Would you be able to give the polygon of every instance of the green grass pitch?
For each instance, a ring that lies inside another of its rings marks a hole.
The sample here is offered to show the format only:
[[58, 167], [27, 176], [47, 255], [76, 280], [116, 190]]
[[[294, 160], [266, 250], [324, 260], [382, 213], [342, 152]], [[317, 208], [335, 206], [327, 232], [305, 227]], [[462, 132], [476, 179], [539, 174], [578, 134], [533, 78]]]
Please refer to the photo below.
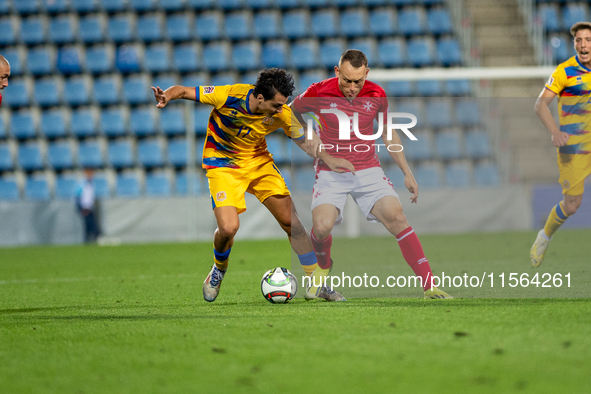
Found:
[[[272, 305], [261, 297], [259, 284], [262, 274], [271, 267], [289, 265], [290, 251], [287, 241], [236, 241], [231, 258], [231, 265], [218, 300], [210, 304], [202, 300], [201, 283], [209, 270], [212, 252], [210, 243], [150, 245], [47, 247], [0, 249], [0, 393], [26, 393], [301, 393], [422, 392], [439, 393], [591, 393], [591, 320], [589, 248], [590, 230], [565, 230], [556, 234], [540, 272], [572, 272], [573, 287], [560, 293], [550, 289], [547, 293], [505, 289], [448, 289], [458, 299], [422, 301], [419, 290], [381, 290], [378, 298], [350, 298], [347, 303], [307, 302], [298, 297], [288, 305]], [[494, 271], [535, 272], [529, 267], [528, 254], [535, 232], [514, 233], [420, 236], [435, 273], [444, 270], [454, 274]], [[353, 271], [407, 275], [411, 273], [392, 238], [335, 239], [333, 251], [334, 263]], [[503, 297], [540, 297], [559, 295], [571, 298], [498, 298]], [[355, 289], [342, 289], [345, 296], [355, 296]]]

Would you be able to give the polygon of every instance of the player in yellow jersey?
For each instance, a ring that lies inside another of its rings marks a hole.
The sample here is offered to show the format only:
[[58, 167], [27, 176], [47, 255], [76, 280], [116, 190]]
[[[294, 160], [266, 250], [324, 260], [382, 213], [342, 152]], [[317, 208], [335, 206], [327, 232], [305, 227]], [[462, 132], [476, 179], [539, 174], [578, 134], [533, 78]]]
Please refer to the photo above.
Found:
[[[316, 258], [308, 235], [294, 210], [289, 191], [267, 148], [265, 136], [280, 128], [305, 151], [315, 154], [315, 145], [307, 145], [300, 123], [292, 123], [291, 108], [285, 104], [294, 89], [293, 76], [280, 69], [268, 69], [260, 72], [255, 85], [243, 84], [220, 86], [201, 86], [196, 88], [173, 86], [164, 91], [158, 87], [153, 88], [158, 108], [163, 108], [170, 100], [183, 99], [193, 100], [213, 106], [209, 119], [203, 154], [203, 166], [206, 170], [213, 209], [218, 226], [214, 234], [214, 264], [203, 285], [204, 300], [211, 302], [218, 296], [221, 283], [226, 272], [234, 237], [239, 227], [239, 214], [246, 210], [244, 197], [246, 192], [253, 194], [266, 206], [286, 233], [306, 272], [312, 273], [316, 266]], [[326, 287], [323, 293], [324, 299], [335, 300], [343, 297]], [[334, 165], [348, 166], [341, 160], [335, 159]]]
[[[591, 173], [591, 22], [578, 22], [571, 27], [570, 31], [573, 37], [576, 55], [558, 66], [546, 84], [535, 105], [535, 111], [551, 134], [553, 143], [557, 148], [558, 164], [564, 199], [552, 208], [544, 228], [540, 231], [530, 252], [531, 263], [535, 268], [541, 264], [550, 240], [558, 228], [565, 222], [567, 218], [575, 213], [581, 204], [584, 188], [584, 181]], [[548, 107], [553, 98], [558, 95], [559, 127], [555, 122]]]

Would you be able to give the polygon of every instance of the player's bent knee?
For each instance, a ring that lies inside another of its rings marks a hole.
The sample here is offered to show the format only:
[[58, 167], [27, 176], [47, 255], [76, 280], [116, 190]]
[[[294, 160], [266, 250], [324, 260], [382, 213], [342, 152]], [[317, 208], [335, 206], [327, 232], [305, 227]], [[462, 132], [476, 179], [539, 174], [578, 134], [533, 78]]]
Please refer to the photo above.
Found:
[[228, 224], [223, 224], [218, 226], [218, 230], [221, 236], [225, 238], [233, 238], [236, 234], [239, 228], [239, 223], [226, 223]]

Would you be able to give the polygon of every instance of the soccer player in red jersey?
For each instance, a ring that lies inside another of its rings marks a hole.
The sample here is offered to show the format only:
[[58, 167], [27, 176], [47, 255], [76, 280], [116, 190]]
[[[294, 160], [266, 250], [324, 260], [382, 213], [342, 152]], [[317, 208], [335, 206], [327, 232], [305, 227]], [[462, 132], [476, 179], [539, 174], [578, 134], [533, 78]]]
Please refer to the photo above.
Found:
[[9, 63], [4, 57], [0, 55], [0, 106], [2, 102], [2, 98], [1, 91], [8, 86], [8, 79], [10, 76], [10, 72], [11, 72]]
[[[382, 169], [374, 147], [378, 142], [360, 138], [357, 134], [366, 136], [374, 135], [373, 126], [374, 119], [381, 121], [385, 131], [387, 123], [388, 104], [385, 92], [380, 86], [366, 79], [369, 71], [367, 57], [360, 50], [346, 50], [335, 69], [335, 77], [313, 84], [292, 103], [293, 113], [303, 125], [302, 113], [314, 112], [321, 117], [317, 130], [322, 143], [316, 164], [317, 172], [312, 201], [313, 226], [311, 234], [312, 242], [318, 261], [318, 265], [306, 289], [306, 298], [316, 298], [318, 290], [330, 271], [332, 264], [330, 256], [332, 241], [331, 231], [334, 225], [341, 222], [347, 194], [351, 195], [364, 214], [368, 221], [382, 223], [396, 238], [406, 261], [421, 280], [425, 298], [453, 298], [436, 287], [431, 288], [432, 272], [417, 235], [407, 221], [397, 194], [391, 182]], [[389, 140], [384, 130], [383, 139], [384, 145], [380, 145], [379, 149], [386, 149], [405, 175], [405, 185], [412, 194], [411, 202], [416, 204], [418, 196], [418, 185], [407, 163], [401, 148], [401, 140], [394, 130]], [[332, 157], [351, 162], [356, 170], [338, 173], [331, 170], [321, 159], [329, 152]], [[333, 110], [339, 110], [359, 126], [344, 140], [339, 129], [339, 117]], [[327, 113], [321, 110], [334, 112]]]

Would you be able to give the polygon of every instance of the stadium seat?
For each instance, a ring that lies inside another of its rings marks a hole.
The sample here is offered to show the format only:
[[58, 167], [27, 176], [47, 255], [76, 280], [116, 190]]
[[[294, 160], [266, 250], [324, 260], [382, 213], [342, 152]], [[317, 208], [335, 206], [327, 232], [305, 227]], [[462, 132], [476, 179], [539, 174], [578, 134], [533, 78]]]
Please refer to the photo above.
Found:
[[408, 55], [409, 61], [411, 65], [417, 67], [432, 66], [434, 63], [434, 46], [432, 38], [411, 38], [407, 43]]
[[[349, 42], [348, 49], [356, 49], [362, 51], [366, 55], [368, 62], [370, 66], [378, 67], [382, 65], [381, 64], [378, 56], [377, 43], [374, 38], [359, 38]], [[338, 63], [338, 59], [334, 61]]]
[[148, 174], [146, 177], [146, 196], [163, 197], [169, 197], [171, 194], [171, 180], [167, 173], [158, 173], [154, 174]]
[[304, 6], [311, 8], [325, 8], [330, 6], [332, 1], [330, 0], [301, 0]]
[[208, 74], [204, 73], [199, 73], [201, 74], [191, 74], [184, 76], [181, 85], [185, 86], [194, 87], [208, 85], [208, 78], [209, 80]]
[[272, 10], [267, 11], [262, 11], [255, 15], [254, 20], [254, 31], [256, 36], [261, 39], [272, 39], [280, 37], [282, 32], [281, 25], [282, 27], [281, 15], [278, 11]]
[[43, 9], [50, 14], [58, 14], [65, 13], [69, 11], [70, 1], [68, 0], [43, 0]]
[[74, 135], [79, 138], [83, 138], [91, 136], [95, 136], [97, 134], [96, 117], [92, 110], [88, 108], [82, 108], [73, 111], [71, 121], [71, 130]]
[[90, 95], [92, 79], [86, 76], [84, 77], [72, 77], [65, 81], [64, 88], [64, 99], [67, 104], [71, 106], [76, 106], [85, 105], [89, 104], [90, 100]]
[[453, 32], [451, 20], [449, 12], [446, 8], [435, 8], [428, 11], [427, 16], [427, 25], [428, 29], [431, 34], [439, 35], [444, 34], [449, 34]]
[[115, 61], [115, 50], [114, 46], [110, 45], [101, 45], [87, 48], [86, 53], [86, 66], [89, 72], [95, 74], [101, 74], [105, 73], [110, 72], [114, 69]]
[[140, 13], [142, 12], [146, 12], [153, 11], [156, 9], [157, 5], [157, 0], [128, 0], [129, 2], [130, 7], [135, 11]]
[[132, 145], [130, 140], [119, 140], [110, 142], [108, 146], [108, 155], [109, 163], [116, 168], [132, 167], [135, 163]]
[[82, 72], [82, 65], [81, 63], [83, 56], [81, 47], [61, 47], [58, 52], [57, 61], [57, 67], [59, 71], [63, 74], [67, 75], [74, 74], [78, 74]]
[[316, 11], [312, 15], [312, 31], [316, 36], [320, 38], [324, 38], [333, 37], [339, 35], [340, 30], [339, 21], [339, 17], [338, 13], [334, 10], [330, 9], [325, 9]]
[[92, 183], [95, 189], [95, 198], [109, 198], [111, 195], [111, 187], [108, 178], [105, 173], [95, 173], [93, 178]]
[[77, 189], [78, 181], [77, 177], [70, 175], [61, 175], [56, 178], [55, 189], [55, 197], [59, 199], [68, 200], [73, 200], [76, 194]]
[[186, 171], [184, 171], [177, 173], [175, 185], [176, 187], [176, 195], [187, 195], [190, 188], [192, 190], [191, 195], [199, 195], [204, 193], [201, 183], [200, 175], [196, 174], [191, 178], [192, 186], [193, 187], [189, 188], [189, 178]]
[[161, 15], [157, 14], [150, 14], [148, 15], [144, 15], [138, 18], [137, 23], [137, 33], [141, 41], [148, 42], [161, 41], [164, 37], [164, 19]]
[[134, 173], [129, 173], [125, 174], [121, 174], [117, 175], [116, 184], [116, 195], [119, 197], [132, 198], [139, 197], [141, 193], [141, 189], [139, 177]]
[[289, 157], [291, 157], [291, 162], [293, 168], [294, 164], [296, 166], [304, 165], [305, 166], [311, 166], [314, 160], [303, 151], [294, 143], [290, 141], [288, 145], [288, 149]]
[[78, 34], [81, 40], [86, 44], [92, 44], [100, 42], [105, 39], [106, 22], [106, 18], [101, 15], [89, 15], [84, 17], [79, 20], [79, 32]]
[[369, 28], [371, 32], [376, 36], [381, 37], [386, 36], [390, 36], [395, 35], [397, 31], [396, 26], [398, 25], [396, 12], [391, 8], [378, 8], [373, 10], [370, 14], [369, 21]]
[[22, 15], [35, 14], [40, 10], [39, 4], [39, 0], [18, 0], [13, 2], [13, 5], [16, 12]]
[[128, 73], [139, 72], [142, 66], [141, 62], [143, 58], [142, 47], [138, 45], [129, 44], [120, 46], [117, 50], [116, 61], [116, 66], [119, 71], [123, 73]]
[[572, 48], [572, 44], [569, 40], [565, 39], [566, 35], [564, 34], [554, 34], [549, 37], [549, 43], [548, 47], [552, 49], [552, 56], [555, 63], [561, 63], [567, 60], [571, 57]]
[[43, 162], [43, 158], [40, 146], [40, 144], [36, 142], [28, 142], [30, 143], [23, 144], [21, 143], [18, 148], [18, 162], [21, 168], [26, 171], [39, 170], [43, 169], [44, 165]]
[[184, 121], [184, 116], [183, 109], [178, 107], [168, 107], [168, 106], [161, 110], [160, 111], [160, 128], [167, 136], [181, 135], [185, 133], [186, 127]]
[[164, 165], [164, 161], [163, 154], [164, 150], [161, 141], [157, 140], [144, 140], [138, 143], [138, 157], [140, 164], [146, 167], [156, 167]]
[[302, 5], [301, 0], [276, 0], [275, 3], [280, 9], [287, 9], [298, 8]]
[[400, 7], [412, 5], [419, 1], [411, 0], [387, 0], [384, 2], [389, 3], [393, 3], [395, 6]]
[[173, 55], [175, 68], [180, 72], [188, 72], [196, 70], [201, 67], [201, 47], [197, 44], [187, 44], [179, 45], [175, 46]]
[[0, 171], [8, 171], [13, 169], [14, 167], [14, 160], [12, 152], [8, 144], [4, 143], [0, 144]]
[[318, 65], [319, 55], [318, 43], [314, 40], [308, 40], [304, 41], [299, 41], [291, 45], [291, 56], [292, 62], [295, 67], [299, 69], [308, 69], [316, 67]]
[[71, 15], [60, 15], [62, 16], [55, 17], [50, 20], [49, 27], [49, 40], [57, 44], [66, 44], [73, 43], [76, 39], [78, 31], [77, 27], [77, 20]]
[[392, 68], [390, 67], [401, 67], [407, 63], [407, 51], [406, 44], [404, 40], [399, 38], [385, 38], [379, 42], [378, 46], [378, 50], [379, 60], [384, 67]]
[[170, 44], [165, 43], [163, 44], [156, 44], [149, 47], [145, 51], [145, 65], [147, 70], [153, 73], [159, 73], [168, 71], [171, 69], [172, 59], [171, 47]]
[[30, 79], [26, 78], [15, 78], [9, 80], [9, 84], [10, 94], [3, 96], [3, 101], [4, 105], [7, 105], [12, 108], [17, 108], [21, 107], [28, 106], [30, 101], [31, 95], [31, 84]]
[[194, 119], [195, 131], [197, 135], [205, 135], [207, 131], [208, 124], [211, 111], [211, 107], [201, 105], [196, 108], [194, 112]]
[[0, 179], [0, 200], [7, 201], [17, 201], [20, 196], [18, 185], [15, 179]]
[[27, 200], [42, 201], [46, 201], [50, 199], [50, 194], [49, 185], [47, 179], [44, 175], [36, 175], [27, 177], [24, 190], [24, 195]]
[[127, 116], [127, 112], [121, 108], [115, 107], [102, 110], [100, 116], [101, 128], [104, 134], [109, 137], [117, 137], [126, 135]]
[[311, 31], [310, 13], [306, 10], [289, 11], [283, 15], [283, 26], [285, 35], [290, 39], [297, 39], [304, 38], [309, 36]]
[[[295, 171], [295, 174], [292, 173], [292, 180], [295, 181], [295, 185], [292, 185], [295, 191], [302, 193], [306, 193], [311, 194], [316, 180], [316, 171], [310, 166], [306, 166], [304, 167], [299, 167], [292, 170]], [[299, 148], [293, 148], [299, 150]]]
[[136, 29], [135, 20], [132, 16], [132, 14], [120, 14], [110, 17], [108, 20], [108, 27], [107, 31], [109, 39], [110, 39], [116, 43], [123, 43], [133, 41], [135, 37], [135, 31]]
[[437, 96], [442, 96], [441, 81], [437, 80], [420, 80], [416, 82], [417, 95], [430, 97]]
[[204, 48], [203, 55], [204, 62], [205, 68], [212, 72], [216, 72], [223, 71], [231, 67], [231, 46], [226, 42], [221, 43], [213, 43], [209, 44]]
[[335, 39], [323, 41], [320, 47], [320, 61], [322, 65], [327, 68], [333, 67], [337, 65], [341, 55], [343, 54], [346, 48], [345, 40]]
[[233, 72], [224, 72], [226, 73], [222, 73], [216, 74], [211, 77], [210, 84], [214, 86], [219, 86], [230, 85], [238, 83], [238, 74]]
[[46, 78], [37, 80], [34, 86], [34, 99], [37, 104], [43, 107], [54, 106], [58, 105], [61, 99], [62, 93], [62, 84], [58, 82], [57, 78], [49, 77], [51, 78]]
[[384, 166], [383, 162], [382, 165], [385, 175], [389, 178], [394, 188], [399, 191], [406, 189], [404, 182], [405, 178], [403, 173], [397, 165], [390, 165]]
[[298, 79], [299, 87], [298, 92], [304, 92], [308, 87], [314, 83], [319, 82], [327, 78], [326, 70], [311, 70], [313, 71], [308, 71], [301, 73]]
[[193, 18], [189, 15], [178, 14], [167, 17], [166, 26], [167, 35], [169, 39], [175, 42], [179, 42], [192, 40], [194, 37], [194, 31], [193, 31], [195, 24]]
[[418, 140], [414, 141], [410, 140], [405, 136], [401, 136], [402, 144], [404, 148], [404, 152], [408, 160], [425, 160], [433, 158], [433, 135], [430, 131], [426, 130], [420, 130], [418, 131], [412, 131]]
[[267, 145], [267, 149], [273, 156], [275, 163], [290, 163], [290, 158], [285, 151], [283, 147], [282, 140], [278, 137], [267, 137], [266, 140]]
[[189, 5], [193, 8], [199, 10], [205, 10], [215, 8], [217, 1], [215, 0], [188, 0]]
[[569, 2], [563, 7], [562, 11], [562, 15], [563, 29], [568, 31], [575, 23], [588, 20], [588, 10], [587, 5], [583, 2]]
[[412, 82], [407, 80], [401, 80], [399, 81], [391, 81], [386, 84], [386, 91], [389, 96], [400, 97], [409, 97], [414, 95], [414, 90]]
[[237, 44], [233, 46], [232, 59], [234, 66], [240, 71], [244, 71], [260, 69], [261, 65], [261, 47], [259, 42], [252, 41], [248, 41]]
[[177, 11], [181, 11], [184, 9], [185, 5], [188, 2], [185, 0], [159, 0], [159, 4], [161, 8], [168, 12]]
[[263, 47], [262, 54], [262, 60], [264, 67], [269, 68], [273, 67], [282, 68], [288, 68], [291, 64], [289, 56], [289, 48], [287, 42], [283, 41], [271, 41], [266, 43]]
[[436, 134], [435, 141], [436, 150], [439, 157], [443, 159], [457, 159], [463, 156], [461, 145], [461, 131], [453, 129], [441, 131]]
[[97, 11], [98, 7], [97, 1], [95, 0], [70, 0], [72, 4], [72, 8], [79, 14], [84, 14], [92, 12]]
[[369, 32], [368, 26], [369, 20], [367, 10], [359, 8], [360, 9], [347, 9], [342, 12], [340, 20], [340, 30], [345, 36], [349, 37], [353, 37], [366, 36]]
[[478, 130], [474, 130], [467, 133], [465, 137], [465, 143], [467, 155], [472, 158], [475, 159], [485, 158], [489, 156], [491, 152], [491, 148], [489, 140], [488, 135], [485, 131]]
[[398, 14], [398, 28], [401, 33], [408, 36], [413, 35], [418, 35], [423, 34], [427, 30], [425, 25], [426, 23], [425, 12], [423, 8], [417, 7], [415, 8], [406, 8], [401, 10]]
[[253, 34], [252, 17], [250, 12], [245, 11], [235, 12], [236, 13], [227, 14], [225, 18], [225, 35], [229, 38], [233, 40], [242, 40], [251, 38]]
[[78, 151], [78, 162], [82, 167], [87, 168], [99, 168], [103, 167], [103, 150], [100, 143], [97, 141], [84, 141], [79, 144]]
[[488, 163], [482, 163], [474, 167], [474, 180], [476, 185], [481, 186], [497, 186], [500, 184], [499, 175], [497, 168], [494, 164]]
[[26, 18], [21, 21], [20, 37], [23, 43], [29, 45], [36, 45], [43, 44], [47, 36], [47, 23], [46, 19], [40, 16], [31, 16], [33, 17]]
[[[416, 128], [426, 127], [425, 117], [424, 100], [416, 98], [418, 99], [413, 99], [401, 100], [397, 101], [396, 105], [392, 106], [393, 110], [397, 112], [409, 113], [415, 115], [417, 118], [417, 123]], [[405, 124], [409, 120], [404, 120]], [[392, 109], [389, 110], [392, 111]]]
[[461, 99], [456, 102], [456, 109], [455, 107], [456, 119], [464, 126], [475, 126], [480, 124], [480, 113], [479, 109], [478, 102], [473, 100], [467, 99]]
[[538, 12], [543, 24], [543, 26], [546, 32], [556, 32], [561, 30], [561, 24], [559, 16], [559, 12], [557, 4], [543, 4], [538, 7]]
[[468, 80], [447, 80], [445, 83], [445, 87], [449, 95], [456, 96], [472, 96], [471, 82]]
[[152, 82], [152, 86], [161, 88], [164, 90], [174, 85], [177, 85], [178, 83], [177, 75], [175, 74], [165, 75], [161, 74], [153, 78]]
[[126, 10], [127, 5], [127, 1], [125, 0], [101, 0], [102, 6], [105, 11], [109, 13], [121, 12]]
[[60, 109], [52, 110], [44, 111], [41, 116], [40, 126], [41, 134], [50, 139], [61, 138], [66, 137], [66, 130], [67, 124], [64, 111]]
[[125, 99], [128, 103], [132, 105], [143, 104], [147, 103], [154, 96], [150, 87], [150, 81], [148, 75], [134, 75], [125, 79], [123, 85], [123, 94]]
[[137, 136], [142, 136], [153, 135], [156, 131], [155, 127], [155, 123], [153, 107], [141, 107], [132, 109], [130, 115], [130, 127], [132, 132]]
[[448, 165], [445, 170], [446, 186], [454, 188], [468, 188], [471, 184], [471, 166], [467, 163], [461, 162], [453, 163]]
[[445, 66], [449, 66], [458, 65], [462, 62], [462, 55], [459, 42], [456, 38], [449, 38], [442, 38], [436, 43], [437, 58], [440, 63]]
[[94, 87], [94, 99], [98, 104], [103, 105], [110, 105], [118, 103], [120, 95], [121, 89], [121, 77], [118, 75], [107, 75], [95, 80]]
[[36, 123], [33, 115], [30, 111], [26, 110], [26, 111], [17, 112], [13, 112], [10, 119], [11, 125], [10, 129], [13, 137], [19, 140], [25, 139], [32, 138], [36, 137]]
[[[11, 68], [11, 77], [19, 76], [24, 73], [25, 69], [24, 67], [25, 51], [23, 48], [15, 47], [13, 48], [4, 48], [2, 53], [5, 58], [9, 61]], [[0, 31], [0, 37], [3, 35]]]
[[218, 0], [218, 4], [223, 10], [228, 11], [234, 10], [242, 8], [246, 5], [244, 0]]
[[437, 128], [449, 127], [452, 126], [453, 120], [453, 103], [451, 99], [447, 98], [437, 98], [429, 101], [426, 105], [426, 117], [427, 123], [430, 127]]
[[51, 47], [37, 47], [29, 50], [27, 53], [28, 54], [27, 65], [28, 70], [35, 76], [50, 74], [55, 72], [55, 64], [56, 62], [55, 49]]
[[173, 139], [168, 141], [168, 159], [171, 165], [177, 167], [181, 167], [186, 166], [187, 162], [187, 144], [185, 139]]
[[0, 21], [0, 45], [4, 47], [7, 46], [16, 44], [17, 40], [17, 36], [18, 32], [17, 31], [15, 19], [10, 17], [8, 18], [2, 18]]
[[66, 141], [59, 142], [53, 142], [48, 145], [47, 154], [48, 164], [56, 170], [70, 169], [74, 167], [73, 154], [71, 144]]
[[200, 14], [196, 21], [196, 31], [198, 39], [204, 41], [216, 40], [223, 37], [223, 15], [219, 12], [215, 11], [213, 12], [208, 12]]
[[7, 134], [3, 118], [0, 115], [0, 140], [2, 140], [6, 139], [7, 135]]
[[268, 9], [272, 7], [274, 5], [275, 1], [269, 0], [245, 0], [246, 2], [247, 7], [257, 10], [264, 9]]
[[431, 189], [441, 187], [442, 171], [440, 165], [434, 164], [423, 164], [418, 166], [415, 173], [415, 177], [420, 188], [427, 189]]

